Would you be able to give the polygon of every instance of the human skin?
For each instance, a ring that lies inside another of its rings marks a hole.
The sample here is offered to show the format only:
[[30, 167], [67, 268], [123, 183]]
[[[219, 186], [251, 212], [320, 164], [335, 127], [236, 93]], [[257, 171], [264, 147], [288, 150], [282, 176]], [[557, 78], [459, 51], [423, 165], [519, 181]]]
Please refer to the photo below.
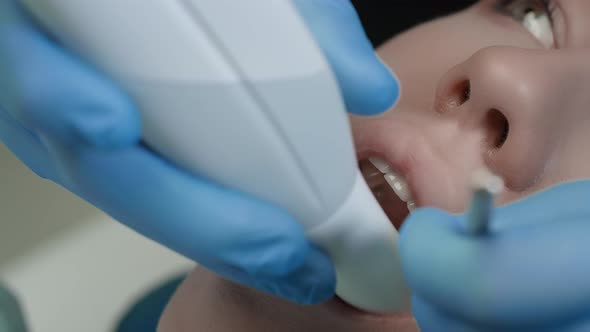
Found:
[[[438, 207], [451, 212], [462, 212], [468, 200], [467, 184], [471, 173], [484, 165], [505, 179], [507, 189], [498, 197], [497, 204], [507, 204], [564, 181], [590, 177], [590, 151], [583, 142], [590, 141], [590, 47], [590, 0], [555, 0], [553, 31], [556, 45], [549, 50], [515, 19], [494, 11], [495, 0], [485, 0], [462, 12], [421, 25], [395, 37], [379, 49], [379, 54], [398, 76], [402, 87], [401, 98], [394, 108], [383, 115], [374, 117], [352, 117], [351, 121], [359, 160], [374, 156], [385, 158], [407, 181], [418, 206]], [[303, 307], [236, 285], [203, 269], [196, 269], [185, 280], [168, 306], [161, 320], [159, 331], [345, 331], [419, 331], [412, 315], [382, 316], [365, 313], [351, 308], [336, 299], [320, 305]], [[407, 213], [391, 198], [395, 211], [387, 211], [391, 218], [403, 218]], [[381, 204], [388, 210], [388, 200]]]

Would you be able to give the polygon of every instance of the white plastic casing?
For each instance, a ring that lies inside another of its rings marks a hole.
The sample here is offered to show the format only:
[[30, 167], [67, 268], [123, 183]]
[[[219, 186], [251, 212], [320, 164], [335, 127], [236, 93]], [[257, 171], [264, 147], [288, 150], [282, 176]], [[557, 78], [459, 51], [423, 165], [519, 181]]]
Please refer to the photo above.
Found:
[[357, 168], [348, 120], [336, 82], [323, 56], [293, 5], [289, 0], [34, 0], [21, 0], [40, 21], [65, 44], [101, 69], [120, 84], [134, 99], [142, 113], [144, 140], [156, 151], [180, 166], [200, 175], [275, 203], [291, 212], [303, 224], [311, 240], [328, 251], [337, 268], [337, 294], [352, 305], [374, 312], [395, 312], [409, 309], [409, 294], [402, 276], [397, 248], [397, 233], [373, 197]]

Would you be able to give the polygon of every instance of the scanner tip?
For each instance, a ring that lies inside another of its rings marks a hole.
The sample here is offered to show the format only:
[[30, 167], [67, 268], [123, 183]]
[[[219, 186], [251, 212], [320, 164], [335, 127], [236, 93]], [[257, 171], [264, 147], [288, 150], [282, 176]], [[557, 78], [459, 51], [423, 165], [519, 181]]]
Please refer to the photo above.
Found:
[[504, 182], [502, 178], [496, 175], [486, 168], [480, 168], [475, 171], [472, 176], [471, 183], [471, 189], [475, 191], [484, 190], [494, 195], [501, 193], [504, 189]]

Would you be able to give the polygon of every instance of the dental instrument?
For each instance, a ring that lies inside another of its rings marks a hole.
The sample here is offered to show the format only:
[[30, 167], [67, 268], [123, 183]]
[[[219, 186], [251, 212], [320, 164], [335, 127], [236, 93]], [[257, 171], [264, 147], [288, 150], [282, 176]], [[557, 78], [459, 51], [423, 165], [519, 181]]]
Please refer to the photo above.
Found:
[[144, 140], [149, 147], [181, 167], [225, 185], [273, 202], [287, 210], [296, 217], [312, 241], [328, 252], [334, 263], [337, 276], [337, 294], [348, 303], [365, 310], [376, 312], [392, 312], [408, 310], [410, 294], [402, 275], [397, 243], [397, 232], [376, 201], [357, 168], [349, 124], [337, 84], [322, 54], [290, 0], [260, 0], [256, 1], [210, 0], [147, 1], [139, 0], [20, 0], [34, 16], [63, 43], [117, 81], [133, 98], [142, 113]]
[[483, 168], [477, 170], [473, 175], [470, 183], [472, 194], [470, 204], [467, 211], [466, 218], [465, 229], [469, 234], [480, 235], [487, 233], [489, 229], [489, 225], [494, 204], [494, 199], [497, 194], [501, 193], [504, 187], [503, 180], [489, 171], [488, 169]]

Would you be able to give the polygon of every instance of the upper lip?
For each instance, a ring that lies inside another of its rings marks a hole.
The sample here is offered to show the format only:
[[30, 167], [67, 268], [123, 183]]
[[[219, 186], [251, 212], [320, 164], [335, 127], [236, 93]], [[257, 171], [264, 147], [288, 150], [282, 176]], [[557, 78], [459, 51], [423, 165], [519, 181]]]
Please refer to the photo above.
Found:
[[457, 186], [457, 181], [444, 158], [449, 157], [442, 155], [440, 151], [434, 149], [432, 139], [419, 124], [403, 118], [398, 121], [382, 121], [378, 119], [365, 119], [353, 124], [356, 151], [358, 160], [361, 161], [373, 156], [381, 158], [389, 163], [393, 170], [404, 179], [408, 186], [416, 207], [423, 207], [427, 206], [444, 209], [449, 211], [459, 209], [458, 205], [453, 202], [462, 198], [461, 186]]

